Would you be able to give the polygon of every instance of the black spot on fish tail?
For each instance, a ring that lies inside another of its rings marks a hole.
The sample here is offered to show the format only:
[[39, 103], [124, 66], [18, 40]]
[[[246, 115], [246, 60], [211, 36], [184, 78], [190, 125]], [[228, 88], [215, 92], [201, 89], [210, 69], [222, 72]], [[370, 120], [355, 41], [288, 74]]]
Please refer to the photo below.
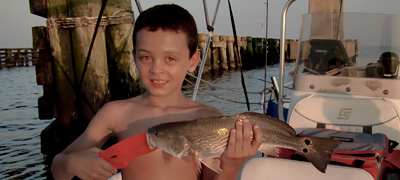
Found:
[[311, 141], [309, 139], [305, 139], [304, 141], [306, 145], [310, 145]]
[[331, 139], [315, 137], [298, 137], [301, 138], [304, 143], [300, 153], [306, 157], [318, 170], [324, 173], [326, 172], [326, 169], [331, 157], [331, 153], [340, 143], [340, 141], [335, 140]]

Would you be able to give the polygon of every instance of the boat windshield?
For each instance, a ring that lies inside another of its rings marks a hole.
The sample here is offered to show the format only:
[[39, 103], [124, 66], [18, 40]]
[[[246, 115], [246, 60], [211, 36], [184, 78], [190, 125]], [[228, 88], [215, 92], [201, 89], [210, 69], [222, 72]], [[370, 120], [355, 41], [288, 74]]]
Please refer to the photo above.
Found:
[[307, 74], [308, 75], [337, 76], [369, 78], [377, 78], [398, 79], [400, 47], [400, 15], [356, 13], [315, 13], [313, 14], [305, 14], [302, 18], [302, 24], [299, 42], [299, 50], [296, 69], [296, 76]]

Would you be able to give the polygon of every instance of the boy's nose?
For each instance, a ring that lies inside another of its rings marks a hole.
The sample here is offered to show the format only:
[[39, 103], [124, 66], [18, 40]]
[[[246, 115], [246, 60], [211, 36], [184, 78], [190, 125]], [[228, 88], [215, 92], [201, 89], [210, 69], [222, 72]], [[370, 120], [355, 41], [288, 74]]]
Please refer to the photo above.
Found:
[[162, 62], [159, 60], [154, 60], [151, 65], [150, 72], [153, 73], [159, 73], [163, 71], [163, 69]]

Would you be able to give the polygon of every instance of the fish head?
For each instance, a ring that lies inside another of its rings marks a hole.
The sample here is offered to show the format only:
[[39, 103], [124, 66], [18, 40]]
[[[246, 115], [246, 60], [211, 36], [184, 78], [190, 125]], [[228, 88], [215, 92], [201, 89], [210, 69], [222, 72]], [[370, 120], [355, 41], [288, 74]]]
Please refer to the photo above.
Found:
[[146, 135], [148, 144], [151, 149], [157, 148], [177, 158], [180, 158], [184, 156], [188, 156], [190, 153], [190, 149], [189, 144], [186, 138], [180, 133], [176, 131], [172, 128], [170, 129], [162, 125], [160, 126], [155, 126], [147, 130], [147, 134]]

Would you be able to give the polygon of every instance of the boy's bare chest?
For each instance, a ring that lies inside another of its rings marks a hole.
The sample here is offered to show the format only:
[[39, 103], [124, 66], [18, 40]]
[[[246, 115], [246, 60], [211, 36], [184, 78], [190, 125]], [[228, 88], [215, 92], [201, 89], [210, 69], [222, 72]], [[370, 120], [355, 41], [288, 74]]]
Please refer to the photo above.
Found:
[[151, 179], [159, 180], [157, 179], [170, 180], [194, 180], [198, 179], [198, 171], [196, 163], [192, 161], [191, 157], [184, 157], [180, 159], [175, 158], [160, 150], [157, 150], [149, 154], [134, 159], [128, 167], [122, 170], [123, 179], [146, 179], [153, 180]]
[[137, 109], [125, 114], [118, 124], [114, 127], [114, 131], [120, 141], [129, 137], [133, 135], [141, 133], [147, 131], [147, 129], [156, 125], [168, 122], [173, 122], [189, 120], [193, 119], [193, 115], [189, 112], [183, 111], [175, 111], [175, 113], [162, 112]]

